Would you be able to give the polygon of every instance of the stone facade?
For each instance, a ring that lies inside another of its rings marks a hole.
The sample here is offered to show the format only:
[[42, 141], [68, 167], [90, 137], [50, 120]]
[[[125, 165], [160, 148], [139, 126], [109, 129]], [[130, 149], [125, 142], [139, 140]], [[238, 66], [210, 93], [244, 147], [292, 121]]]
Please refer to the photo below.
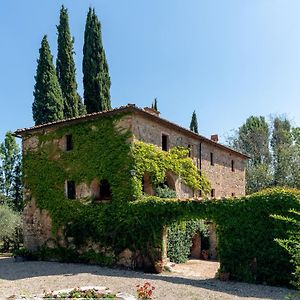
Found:
[[[237, 154], [228, 149], [219, 147], [218, 143], [201, 139], [200, 137], [194, 137], [178, 128], [161, 123], [154, 120], [146, 118], [142, 115], [133, 115], [132, 120], [132, 130], [135, 139], [150, 143], [162, 148], [162, 135], [168, 136], [168, 148], [178, 146], [189, 147], [191, 156], [195, 164], [206, 176], [211, 184], [212, 189], [214, 189], [214, 198], [237, 196], [245, 195], [245, 157]], [[190, 198], [195, 197], [192, 190], [179, 182], [177, 177], [175, 181], [177, 196], [180, 198]], [[213, 162], [211, 164], [211, 154]]]
[[[244, 167], [246, 156], [189, 131], [158, 117], [156, 113], [139, 109], [131, 105], [124, 108], [118, 109], [111, 112], [95, 114], [68, 121], [59, 121], [54, 123], [17, 131], [16, 134], [22, 137], [23, 152], [32, 151], [37, 151], [40, 146], [36, 134], [45, 134], [55, 131], [57, 127], [84, 122], [98, 118], [106, 114], [117, 114], [121, 112], [128, 112], [117, 122], [116, 127], [120, 132], [127, 131], [132, 132], [132, 137], [127, 141], [131, 143], [134, 139], [153, 144], [160, 148], [167, 147], [166, 151], [175, 146], [182, 146], [190, 149], [190, 156], [199, 170], [204, 172], [211, 184], [212, 190], [211, 197], [219, 198], [223, 197], [240, 196], [245, 195], [245, 172]], [[40, 210], [36, 205], [35, 201], [30, 193], [30, 187], [26, 186], [26, 179], [24, 196], [27, 202], [24, 212], [24, 245], [29, 249], [34, 250], [43, 245], [55, 248], [55, 244], [62, 246], [71, 241], [65, 241], [60, 230], [54, 238], [52, 230], [52, 222], [49, 213], [45, 210]], [[166, 177], [169, 187], [175, 190], [178, 198], [193, 198], [202, 196], [196, 194], [188, 187], [181, 182], [180, 177], [168, 172]], [[99, 183], [96, 179], [88, 185], [84, 183], [76, 184], [76, 198], [98, 197]], [[132, 253], [129, 249], [125, 249], [119, 256], [118, 264], [128, 267], [141, 261], [145, 266], [146, 257], [142, 257], [139, 253]], [[48, 158], [54, 160], [59, 160], [59, 155], [55, 149], [66, 149], [66, 140], [64, 136], [63, 138], [45, 142], [50, 144], [53, 153]], [[210, 225], [211, 242], [210, 255], [215, 259], [217, 243], [214, 226]], [[151, 183], [150, 174], [144, 174], [144, 192], [150, 195], [154, 195], [154, 189]], [[163, 248], [162, 261], [166, 261], [166, 247]], [[167, 245], [166, 228], [164, 230], [163, 244]], [[92, 124], [90, 130], [98, 130]], [[66, 182], [64, 186], [66, 192]]]

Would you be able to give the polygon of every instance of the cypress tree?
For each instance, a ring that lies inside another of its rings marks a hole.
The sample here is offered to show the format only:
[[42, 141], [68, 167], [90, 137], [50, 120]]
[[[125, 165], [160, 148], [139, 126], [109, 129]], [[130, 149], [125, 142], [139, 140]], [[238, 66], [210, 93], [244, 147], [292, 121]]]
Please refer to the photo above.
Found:
[[41, 47], [39, 50], [39, 58], [37, 61], [37, 70], [35, 78], [36, 83], [35, 83], [33, 95], [34, 95], [34, 101], [32, 106], [33, 116], [36, 126], [44, 123], [51, 122], [56, 120], [63, 119], [63, 99], [61, 90], [53, 63], [53, 58], [51, 54], [49, 45], [47, 39], [46, 35], [42, 38]]
[[87, 16], [84, 36], [83, 59], [83, 75], [84, 97], [84, 101], [88, 113], [89, 113], [111, 109], [110, 92], [111, 81], [110, 80], [109, 71], [104, 49], [102, 44], [101, 31], [101, 26], [94, 9], [89, 8]]
[[81, 102], [81, 98], [77, 93], [76, 70], [74, 61], [73, 56], [74, 51], [73, 48], [74, 40], [71, 36], [69, 25], [69, 21], [68, 12], [66, 8], [62, 5], [60, 12], [60, 21], [57, 27], [58, 35], [58, 48], [56, 64], [56, 70], [64, 101], [64, 117], [67, 118], [75, 117], [82, 114], [83, 104], [79, 102]]
[[154, 101], [153, 108], [154, 110], [158, 111], [157, 104], [157, 98], [155, 98]]
[[190, 125], [190, 130], [196, 133], [198, 133], [198, 125], [197, 118], [195, 110], [192, 115], [192, 117]]

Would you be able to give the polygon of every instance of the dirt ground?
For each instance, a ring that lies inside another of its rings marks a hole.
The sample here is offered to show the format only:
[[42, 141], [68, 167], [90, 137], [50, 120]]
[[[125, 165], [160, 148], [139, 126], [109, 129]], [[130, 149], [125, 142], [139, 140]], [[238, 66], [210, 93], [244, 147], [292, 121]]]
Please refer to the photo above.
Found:
[[295, 293], [295, 291], [284, 288], [274, 287], [233, 282], [223, 282], [214, 278], [214, 274], [218, 267], [218, 263], [206, 261], [191, 261], [182, 265], [176, 265], [173, 272], [168, 272], [158, 275], [132, 271], [100, 267], [90, 265], [32, 261], [30, 262], [14, 262], [14, 258], [2, 257], [0, 260], [0, 299], [7, 299], [7, 297], [14, 295], [23, 295], [27, 296], [40, 295], [43, 291], [58, 290], [83, 286], [104, 286], [109, 288], [114, 292], [126, 292], [136, 296], [136, 285], [148, 281], [156, 288], [154, 292], [154, 299], [174, 300], [179, 299], [191, 300], [206, 299], [284, 299], [287, 294]]

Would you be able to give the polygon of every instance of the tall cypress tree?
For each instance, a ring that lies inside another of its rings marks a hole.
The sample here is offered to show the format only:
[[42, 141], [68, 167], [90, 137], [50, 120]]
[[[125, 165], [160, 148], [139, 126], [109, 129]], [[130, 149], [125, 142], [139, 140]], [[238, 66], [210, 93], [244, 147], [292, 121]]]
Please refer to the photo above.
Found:
[[157, 101], [157, 97], [156, 99], [155, 97], [153, 107], [154, 110], [158, 111]]
[[192, 117], [190, 125], [190, 130], [196, 133], [198, 133], [198, 125], [197, 118], [195, 110], [192, 115]]
[[37, 70], [35, 78], [36, 81], [33, 94], [34, 96], [34, 101], [32, 106], [33, 116], [36, 126], [44, 123], [50, 122], [64, 118], [63, 109], [63, 98], [61, 90], [53, 63], [53, 58], [51, 54], [49, 44], [47, 40], [47, 36], [45, 35], [42, 40], [41, 45], [39, 52], [40, 55], [38, 61]]
[[101, 31], [101, 26], [94, 9], [89, 8], [87, 16], [84, 36], [83, 59], [83, 75], [84, 97], [84, 101], [88, 113], [89, 113], [111, 109], [110, 92], [111, 81], [110, 80], [109, 71], [104, 49], [102, 44]]
[[82, 113], [82, 107], [81, 98], [77, 93], [76, 70], [74, 61], [73, 56], [74, 51], [73, 48], [74, 40], [71, 36], [69, 25], [69, 21], [68, 12], [66, 8], [62, 5], [60, 12], [60, 22], [57, 27], [58, 33], [58, 48], [56, 64], [56, 70], [62, 93], [64, 100], [64, 117], [67, 118], [76, 117]]

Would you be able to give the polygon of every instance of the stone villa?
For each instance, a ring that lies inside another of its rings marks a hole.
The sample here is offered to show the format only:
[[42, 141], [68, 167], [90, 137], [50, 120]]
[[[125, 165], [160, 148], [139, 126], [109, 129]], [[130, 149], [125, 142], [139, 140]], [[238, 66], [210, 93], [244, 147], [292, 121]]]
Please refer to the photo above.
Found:
[[[217, 135], [212, 135], [210, 139], [204, 137], [160, 117], [158, 112], [150, 108], [141, 109], [132, 104], [109, 111], [96, 113], [69, 119], [18, 130], [14, 134], [22, 139], [23, 154], [36, 152], [40, 146], [39, 136], [46, 136], [60, 129], [67, 128], [68, 133], [59, 138], [48, 142], [51, 147], [60, 151], [72, 151], [73, 144], [72, 129], [81, 123], [90, 124], [90, 130], [94, 130], [93, 121], [114, 116], [121, 116], [117, 125], [118, 129], [130, 131], [132, 135], [128, 142], [138, 140], [152, 144], [165, 151], [175, 146], [182, 146], [189, 149], [189, 155], [199, 170], [204, 172], [211, 185], [210, 197], [215, 198], [244, 196], [245, 192], [245, 166], [246, 156], [219, 143]], [[25, 199], [27, 203], [24, 213], [24, 243], [27, 248], [34, 249], [46, 243], [52, 235], [51, 228], [51, 218], [47, 211], [39, 209], [31, 192], [32, 188], [26, 181], [26, 169], [24, 173], [25, 183]], [[61, 182], [59, 187], [48, 187], [61, 189], [67, 199], [80, 199], [86, 197], [94, 197], [104, 202], [111, 200], [110, 183], [105, 180], [100, 182], [94, 180], [89, 184], [69, 181], [65, 177], [65, 182]], [[175, 191], [178, 198], [185, 198], [202, 197], [196, 194], [181, 182], [180, 178], [172, 174], [167, 174], [166, 184]], [[143, 183], [143, 191], [151, 196], [154, 192], [149, 176], [144, 176]], [[51, 155], [51, 159], [59, 161], [59, 156]]]

